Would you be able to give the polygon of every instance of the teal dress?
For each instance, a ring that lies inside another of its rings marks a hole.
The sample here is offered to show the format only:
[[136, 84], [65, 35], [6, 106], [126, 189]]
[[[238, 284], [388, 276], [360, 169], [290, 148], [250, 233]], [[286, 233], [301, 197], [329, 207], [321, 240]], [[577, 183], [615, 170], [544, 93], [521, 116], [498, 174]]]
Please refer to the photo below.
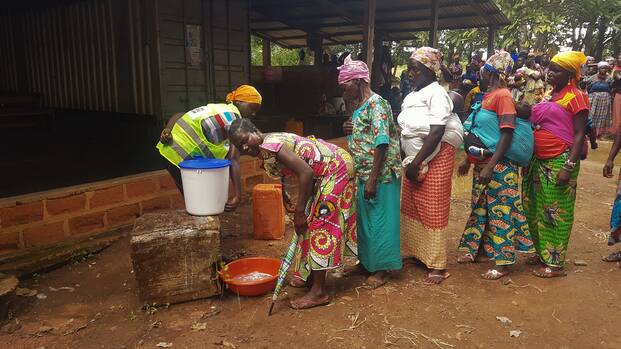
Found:
[[[357, 220], [358, 257], [363, 267], [370, 272], [402, 269], [402, 265], [400, 249], [400, 205], [401, 169], [400, 150], [397, 130], [389, 103], [378, 95], [374, 95], [352, 114], [353, 131], [348, 140], [349, 149], [355, 161], [357, 190], [356, 196]], [[387, 145], [386, 156], [381, 168], [377, 181], [375, 197], [368, 200], [364, 198], [364, 187], [373, 166], [373, 158], [375, 150], [379, 145]]]

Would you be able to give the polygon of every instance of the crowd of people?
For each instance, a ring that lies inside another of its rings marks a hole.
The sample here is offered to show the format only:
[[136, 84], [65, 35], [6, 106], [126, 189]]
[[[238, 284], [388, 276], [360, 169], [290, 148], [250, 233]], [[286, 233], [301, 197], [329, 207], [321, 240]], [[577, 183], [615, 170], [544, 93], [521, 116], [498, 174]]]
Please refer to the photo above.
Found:
[[[602, 174], [611, 178], [615, 158], [621, 147], [621, 136], [611, 115], [619, 114], [621, 67], [606, 62], [597, 64], [598, 71], [589, 76], [582, 75], [590, 69], [584, 53], [571, 51], [558, 53], [554, 56], [513, 55], [501, 50], [484, 60], [477, 56], [462, 73], [459, 55], [454, 55], [448, 67], [444, 65], [441, 52], [428, 46], [413, 50], [402, 85], [409, 90], [402, 100], [400, 114], [393, 115], [390, 102], [371, 90], [369, 69], [364, 62], [347, 57], [339, 68], [338, 80], [351, 117], [343, 126], [348, 138], [348, 150], [320, 139], [285, 133], [262, 133], [249, 119], [260, 107], [261, 95], [251, 86], [243, 86], [229, 94], [226, 105], [196, 110], [175, 118], [163, 132], [158, 149], [171, 163], [171, 173], [176, 174], [178, 161], [186, 155], [206, 149], [222, 157], [227, 156], [235, 163], [240, 154], [259, 157], [268, 175], [276, 177], [297, 176], [299, 190], [297, 201], [290, 206], [294, 214], [294, 231], [302, 237], [290, 286], [309, 289], [307, 293], [289, 304], [297, 310], [328, 304], [331, 298], [325, 288], [326, 272], [343, 266], [344, 256], [357, 256], [359, 264], [344, 274], [359, 272], [368, 274], [365, 285], [373, 289], [385, 285], [392, 273], [402, 268], [404, 258], [415, 258], [427, 267], [425, 283], [439, 284], [451, 276], [447, 268], [452, 178], [456, 161], [462, 148], [466, 158], [458, 167], [458, 175], [465, 176], [472, 172], [471, 209], [458, 248], [458, 263], [490, 262], [490, 268], [481, 276], [490, 281], [507, 276], [519, 253], [524, 253], [536, 277], [547, 278], [565, 276], [564, 265], [572, 228], [580, 162], [586, 155], [587, 135], [615, 134], [615, 141]], [[621, 184], [612, 211], [609, 245], [621, 242]], [[606, 257], [605, 261], [621, 261], [621, 250]], [[227, 209], [235, 209], [240, 191], [236, 188], [236, 197], [227, 203]], [[234, 187], [239, 183], [239, 170], [231, 171]], [[197, 134], [207, 125], [206, 141]]]

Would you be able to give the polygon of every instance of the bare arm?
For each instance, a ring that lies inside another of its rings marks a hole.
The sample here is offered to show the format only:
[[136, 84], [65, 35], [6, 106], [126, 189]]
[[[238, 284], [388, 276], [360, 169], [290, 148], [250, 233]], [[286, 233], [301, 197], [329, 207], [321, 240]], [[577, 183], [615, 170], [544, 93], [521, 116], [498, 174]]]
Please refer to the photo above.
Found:
[[482, 184], [486, 184], [490, 182], [492, 173], [495, 166], [505, 155], [511, 144], [513, 136], [513, 128], [504, 128], [499, 131], [501, 132], [499, 141], [497, 145], [496, 151], [479, 175], [479, 182]]
[[445, 125], [431, 125], [429, 134], [425, 139], [421, 149], [412, 162], [407, 166], [406, 171], [406, 177], [412, 181], [416, 181], [420, 167], [423, 161], [429, 157], [433, 152], [436, 148], [440, 142], [444, 134], [445, 130]]
[[180, 118], [185, 114], [181, 113], [176, 113], [169, 119], [165, 127], [162, 131], [160, 137], [160, 141], [165, 144], [169, 144], [172, 140], [172, 136], [171, 131], [173, 129], [174, 125], [178, 120]]
[[176, 113], [169, 119], [166, 126], [169, 130], [173, 128], [175, 123], [177, 122], [179, 118], [180, 118], [185, 114], [183, 113]]
[[310, 166], [296, 155], [295, 153], [283, 147], [280, 150], [277, 155], [277, 160], [289, 169], [295, 173], [298, 179], [299, 190], [298, 195], [298, 201], [295, 207], [295, 225], [296, 233], [301, 234], [305, 232], [307, 226], [305, 208], [308, 201], [313, 193], [313, 172]]
[[227, 156], [231, 163], [229, 174], [235, 190], [235, 196], [229, 199], [225, 206], [225, 211], [232, 211], [236, 209], [241, 199], [241, 185], [240, 166], [239, 161], [240, 155], [238, 150], [235, 146], [231, 144], [230, 147], [229, 152]]
[[368, 200], [376, 196], [376, 192], [377, 178], [379, 177], [382, 166], [386, 157], [386, 153], [388, 148], [388, 144], [381, 144], [376, 147], [374, 154], [372, 170], [365, 184], [364, 198]]
[[[571, 162], [576, 163], [580, 158], [581, 153], [585, 136], [586, 123], [588, 115], [588, 111], [585, 110], [577, 114], [574, 118], [574, 142], [570, 151], [568, 160]], [[567, 169], [564, 166], [559, 172], [557, 177], [556, 186], [562, 186], [568, 184], [571, 174], [571, 170]]]
[[576, 115], [574, 121], [574, 141], [573, 145], [571, 149], [569, 158], [571, 162], [577, 162], [580, 158], [583, 146], [584, 139], [585, 135], [586, 125], [588, 114], [589, 113], [585, 110]]
[[618, 153], [621, 148], [621, 127], [615, 136], [614, 142], [612, 146], [606, 163], [604, 167], [603, 172], [604, 177], [611, 178], [613, 175], [612, 171], [614, 167], [614, 161]]

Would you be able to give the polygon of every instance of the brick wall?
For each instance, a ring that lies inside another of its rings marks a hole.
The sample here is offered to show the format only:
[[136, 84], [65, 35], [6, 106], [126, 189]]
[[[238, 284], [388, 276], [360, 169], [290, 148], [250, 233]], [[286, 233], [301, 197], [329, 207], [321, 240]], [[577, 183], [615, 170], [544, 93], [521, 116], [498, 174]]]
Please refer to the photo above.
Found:
[[[145, 213], [159, 210], [175, 208], [184, 208], [184, 201], [167, 171], [156, 171], [147, 173], [77, 186], [8, 198], [0, 199], [0, 263], [6, 259], [28, 254], [60, 243], [97, 236], [116, 229], [132, 225], [137, 217]], [[243, 156], [240, 162], [243, 192], [250, 192], [256, 184], [275, 182], [260, 168], [258, 159]], [[343, 146], [343, 139], [333, 142]]]
[[145, 174], [73, 187], [15, 197], [0, 200], [0, 258], [26, 252], [32, 249], [49, 246], [75, 238], [76, 239], [109, 231], [121, 227], [133, 224], [135, 218], [144, 213], [156, 210], [183, 207], [183, 199], [166, 171], [156, 171]]

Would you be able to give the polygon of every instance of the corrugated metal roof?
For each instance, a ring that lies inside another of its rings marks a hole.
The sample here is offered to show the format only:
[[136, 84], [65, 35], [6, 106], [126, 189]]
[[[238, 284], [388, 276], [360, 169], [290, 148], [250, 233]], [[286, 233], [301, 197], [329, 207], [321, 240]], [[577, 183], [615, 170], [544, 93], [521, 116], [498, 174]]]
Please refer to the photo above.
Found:
[[[254, 34], [268, 39], [282, 46], [293, 48], [307, 46], [306, 38], [309, 32], [322, 36], [324, 45], [329, 45], [359, 42], [363, 41], [363, 19], [366, 0], [251, 0], [250, 28]], [[377, 0], [375, 31], [385, 40], [405, 40], [415, 38], [416, 32], [427, 31], [431, 28], [432, 0]], [[493, 0], [438, 0], [438, 30], [486, 27], [497, 27], [509, 24], [509, 19], [502, 13]]]

